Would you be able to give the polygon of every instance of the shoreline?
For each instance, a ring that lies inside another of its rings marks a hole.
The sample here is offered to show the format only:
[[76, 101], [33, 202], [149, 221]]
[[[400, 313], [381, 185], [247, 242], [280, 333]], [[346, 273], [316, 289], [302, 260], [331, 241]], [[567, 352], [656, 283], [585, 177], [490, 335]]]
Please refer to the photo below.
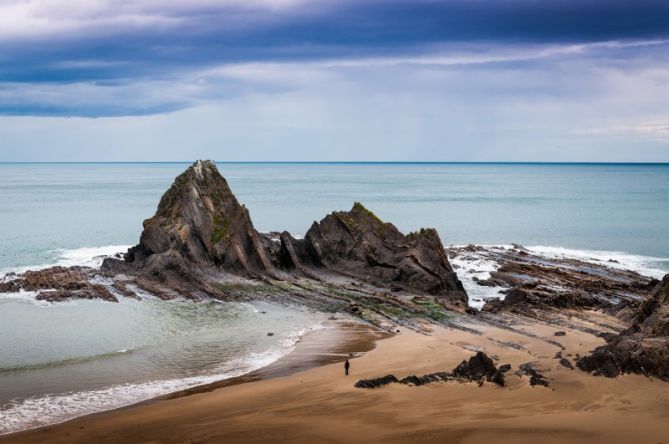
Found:
[[[625, 375], [613, 380], [562, 367], [554, 356], [557, 350], [570, 359], [604, 342], [586, 329], [616, 322], [615, 318], [596, 312], [574, 313], [562, 316], [571, 323], [564, 336], [555, 337], [556, 326], [538, 320], [518, 318], [513, 326], [504, 328], [484, 323], [470, 324], [471, 330], [436, 327], [427, 335], [404, 329], [389, 339], [378, 341], [375, 348], [352, 361], [351, 376], [346, 378], [339, 363], [327, 364], [280, 376], [205, 390], [79, 418], [61, 424], [0, 437], [1, 443], [172, 442], [409, 442], [475, 443], [493, 440], [499, 443], [534, 442], [614, 443], [633, 442], [657, 444], [669, 436], [669, 383], [636, 375]], [[505, 388], [489, 384], [441, 382], [418, 387], [395, 384], [376, 389], [354, 389], [354, 381], [392, 374], [402, 377], [452, 369], [462, 360], [471, 357], [477, 347], [494, 357], [498, 365], [508, 363], [512, 365]], [[535, 361], [550, 382], [549, 387], [530, 387], [527, 377], [515, 374], [519, 364]]]
[[211, 392], [226, 387], [277, 378], [287, 376], [314, 368], [343, 361], [347, 358], [353, 359], [362, 356], [375, 348], [378, 341], [392, 337], [393, 334], [377, 328], [361, 321], [350, 319], [330, 319], [323, 328], [308, 332], [298, 340], [293, 350], [275, 361], [263, 367], [242, 375], [174, 392], [122, 408], [131, 407], [135, 405], [170, 399], [175, 399], [195, 394]]
[[69, 422], [117, 411], [121, 411], [172, 399], [210, 392], [226, 387], [277, 378], [320, 366], [342, 361], [347, 358], [353, 358], [361, 356], [375, 347], [377, 341], [390, 337], [392, 334], [358, 320], [342, 318], [343, 319], [330, 319], [324, 323], [322, 328], [309, 331], [297, 339], [293, 350], [267, 365], [244, 374], [184, 389], [135, 402], [115, 408], [93, 412], [45, 425], [41, 425], [7, 433], [0, 433], [0, 440], [9, 439], [15, 435], [51, 427], [56, 427]]

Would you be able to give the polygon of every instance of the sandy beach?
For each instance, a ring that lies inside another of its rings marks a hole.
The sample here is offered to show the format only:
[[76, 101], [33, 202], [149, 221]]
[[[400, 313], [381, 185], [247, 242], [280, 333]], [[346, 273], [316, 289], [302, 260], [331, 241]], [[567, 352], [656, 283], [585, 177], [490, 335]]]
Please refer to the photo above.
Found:
[[[2, 443], [73, 442], [305, 442], [424, 442], [473, 443], [494, 441], [500, 443], [538, 442], [549, 443], [666, 443], [669, 436], [669, 384], [641, 376], [624, 376], [612, 380], [561, 367], [554, 355], [561, 350], [566, 357], [582, 354], [602, 343], [602, 339], [581, 330], [604, 325], [618, 325], [614, 318], [594, 312], [584, 312], [576, 316], [563, 315], [576, 328], [566, 329], [566, 336], [554, 337], [557, 326], [518, 317], [511, 329], [480, 323], [461, 328], [435, 328], [428, 334], [402, 329], [398, 335], [379, 341], [373, 350], [352, 360], [351, 376], [344, 376], [341, 361], [282, 376], [268, 375], [269, 379], [217, 388], [80, 418], [61, 424], [2, 437]], [[496, 358], [496, 364], [510, 363], [513, 367], [507, 378], [507, 388], [488, 383], [480, 387], [475, 383], [441, 382], [418, 387], [395, 384], [375, 389], [360, 389], [353, 386], [358, 379], [378, 377], [391, 373], [399, 377], [451, 369], [480, 349]], [[519, 364], [534, 360], [550, 381], [550, 387], [530, 387], [527, 376], [513, 375]], [[299, 361], [302, 353], [299, 348], [289, 359]], [[361, 333], [349, 327], [348, 335], [355, 337]], [[359, 341], [354, 340], [346, 346], [355, 348]]]

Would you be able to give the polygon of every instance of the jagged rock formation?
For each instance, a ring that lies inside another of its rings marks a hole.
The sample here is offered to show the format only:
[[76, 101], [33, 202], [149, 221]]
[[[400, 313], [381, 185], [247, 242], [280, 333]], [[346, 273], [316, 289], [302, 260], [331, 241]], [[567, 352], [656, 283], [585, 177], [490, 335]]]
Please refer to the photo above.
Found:
[[653, 292], [643, 303], [638, 311], [634, 324], [604, 345], [595, 349], [590, 356], [580, 358], [577, 362], [577, 366], [582, 370], [609, 377], [614, 377], [624, 373], [637, 373], [669, 380], [669, 274], [667, 274]]
[[[162, 198], [155, 215], [144, 222], [144, 228], [138, 245], [130, 249], [123, 264], [113, 259], [105, 261], [103, 269], [113, 272], [136, 272], [182, 291], [183, 281], [197, 279], [200, 284], [208, 281], [201, 276], [209, 269], [253, 278], [286, 279], [293, 275], [316, 279], [325, 271], [386, 288], [390, 287], [445, 297], [463, 309], [466, 305], [466, 294], [450, 265], [436, 230], [426, 229], [405, 236], [391, 224], [383, 222], [357, 202], [349, 212], [335, 212], [314, 223], [303, 239], [297, 240], [285, 232], [280, 235], [278, 245], [270, 236], [260, 233], [254, 228], [247, 209], [238, 201], [212, 161], [198, 161], [179, 176]], [[217, 296], [220, 291], [210, 286], [204, 290]]]
[[296, 239], [286, 232], [276, 235], [259, 233], [254, 227], [247, 209], [239, 203], [212, 161], [198, 161], [177, 177], [172, 185], [162, 197], [154, 216], [144, 222], [139, 244], [133, 247], [121, 258], [106, 258], [99, 271], [89, 268], [55, 268], [25, 274], [0, 283], [0, 291], [41, 290], [40, 299], [56, 301], [72, 298], [96, 298], [113, 301], [120, 297], [142, 298], [139, 293], [148, 293], [163, 299], [182, 297], [194, 299], [208, 298], [235, 299], [241, 297], [233, 288], [241, 282], [252, 289], [241, 296], [251, 298], [268, 294], [280, 294], [285, 297], [311, 298], [319, 304], [346, 310], [357, 315], [391, 312], [396, 316], [425, 315], [435, 320], [445, 317], [445, 311], [452, 308], [464, 310], [468, 298], [451, 266], [436, 231], [428, 228], [404, 236], [393, 224], [383, 222], [357, 202], [349, 212], [335, 212], [314, 223], [303, 239]]
[[284, 234], [281, 239], [283, 266], [302, 270], [306, 267], [324, 267], [333, 271], [378, 285], [391, 285], [398, 288], [409, 289], [436, 295], [454, 294], [465, 303], [465, 291], [448, 261], [445, 251], [435, 229], [424, 229], [404, 236], [392, 223], [385, 223], [360, 203], [355, 203], [349, 212], [333, 212], [319, 222], [314, 222], [303, 240], [295, 240]]
[[251, 276], [272, 272], [274, 268], [268, 254], [269, 240], [254, 229], [247, 209], [238, 202], [224, 178], [220, 175], [213, 162], [198, 161], [177, 177], [172, 186], [162, 197], [155, 215], [145, 221], [139, 244], [128, 251], [126, 261], [132, 264], [157, 269], [211, 266], [218, 266], [226, 270]]

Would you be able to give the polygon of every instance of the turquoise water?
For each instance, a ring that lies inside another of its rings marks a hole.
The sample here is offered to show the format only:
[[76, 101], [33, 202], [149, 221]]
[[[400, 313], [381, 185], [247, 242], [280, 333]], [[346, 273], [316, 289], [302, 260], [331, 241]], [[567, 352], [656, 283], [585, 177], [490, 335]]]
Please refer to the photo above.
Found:
[[[542, 254], [601, 261], [616, 260], [614, 264], [660, 278], [669, 268], [669, 165], [436, 164], [217, 164], [241, 202], [246, 204], [259, 231], [287, 230], [296, 235], [304, 234], [312, 222], [335, 210], [349, 209], [357, 200], [405, 232], [428, 225], [437, 228], [445, 244], [523, 244]], [[320, 327], [325, 315], [293, 307], [212, 302], [196, 303], [185, 301], [162, 302], [145, 295], [141, 302], [121, 298], [120, 304], [97, 301], [76, 301], [54, 304], [37, 301], [33, 292], [0, 295], [0, 434], [64, 420], [251, 371], [288, 353], [303, 332]], [[160, 197], [187, 164], [0, 164], [0, 280], [6, 272], [54, 264], [99, 266], [102, 256], [121, 251], [138, 242], [143, 220], [154, 213]], [[499, 296], [496, 289], [476, 285], [473, 278], [494, 269], [494, 263], [459, 263], [456, 257], [454, 262], [472, 300]]]
[[[232, 164], [218, 163], [219, 168], [242, 203], [246, 204], [258, 230], [287, 230], [295, 234], [303, 234], [311, 223], [333, 210], [349, 209], [354, 201], [360, 201], [384, 219], [392, 222], [405, 232], [425, 226], [436, 227], [445, 244], [506, 244], [513, 243], [623, 252], [660, 257], [669, 257], [669, 165], [585, 164], [288, 164], [256, 163]], [[61, 249], [136, 244], [141, 230], [141, 221], [153, 214], [161, 195], [188, 164], [0, 164], [0, 270], [53, 262]]]

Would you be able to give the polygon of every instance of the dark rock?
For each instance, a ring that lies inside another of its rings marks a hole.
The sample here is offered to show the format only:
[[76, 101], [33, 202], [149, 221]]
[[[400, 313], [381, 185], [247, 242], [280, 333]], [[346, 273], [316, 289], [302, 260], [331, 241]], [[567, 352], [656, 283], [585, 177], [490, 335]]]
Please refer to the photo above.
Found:
[[465, 310], [466, 313], [471, 315], [475, 316], [480, 312], [476, 309], [468, 306]]
[[467, 305], [467, 297], [463, 287], [452, 268], [437, 232], [433, 229], [423, 229], [407, 235], [402, 234], [394, 225], [382, 221], [360, 203], [356, 203], [349, 212], [334, 212], [310, 227], [304, 239], [296, 240], [287, 236], [283, 237], [280, 257], [285, 258], [283, 264], [286, 269], [298, 268], [322, 267], [365, 282], [427, 293], [441, 297], [464, 310]]
[[379, 378], [369, 379], [363, 379], [356, 382], [355, 385], [356, 388], [375, 388], [383, 386], [391, 383], [395, 383], [399, 382], [397, 378], [393, 375], [388, 375]]
[[549, 383], [547, 379], [540, 372], [536, 367], [536, 363], [530, 362], [519, 365], [519, 371], [515, 373], [520, 376], [526, 375], [530, 377], [530, 385], [533, 386], [539, 385], [543, 386], [548, 387]]
[[140, 300], [139, 296], [133, 291], [129, 288], [125, 282], [121, 281], [115, 281], [112, 285], [113, 288], [120, 292], [123, 296], [135, 299]]
[[[184, 272], [193, 267], [215, 265], [224, 270], [250, 276], [261, 274], [272, 274], [274, 270], [269, 253], [270, 238], [259, 234], [254, 228], [247, 209], [239, 203], [212, 161], [198, 161], [176, 178], [172, 186], [162, 197], [155, 215], [144, 221], [144, 228], [138, 245], [130, 249], [126, 255], [126, 262], [159, 273], [175, 270]], [[107, 267], [112, 260], [106, 260]]]
[[438, 372], [419, 376], [411, 375], [399, 380], [393, 375], [389, 375], [379, 378], [358, 381], [354, 386], [360, 388], [374, 388], [393, 383], [397, 383], [415, 386], [419, 386], [435, 382], [441, 382], [450, 381], [454, 379], [473, 381], [482, 385], [484, 381], [492, 382], [500, 386], [504, 386], [504, 374], [511, 369], [511, 364], [506, 364], [496, 368], [491, 358], [481, 352], [479, 352], [467, 361], [464, 361], [450, 373], [444, 372]]
[[419, 377], [415, 375], [408, 376], [400, 380], [399, 383], [409, 385], [419, 386], [434, 382], [449, 381], [447, 380], [453, 379], [451, 375], [445, 372], [436, 372], [438, 373], [427, 374]]
[[576, 365], [582, 370], [609, 377], [614, 377], [624, 373], [634, 373], [657, 377], [669, 381], [669, 273], [643, 303], [639, 309], [634, 324], [604, 345], [597, 348], [588, 356], [582, 357], [577, 360]]
[[505, 300], [495, 301], [487, 301], [482, 311], [495, 313], [505, 311], [536, 317], [535, 310], [548, 311], [559, 309], [602, 309], [617, 315], [624, 319], [628, 307], [633, 307], [651, 291], [655, 284], [653, 279], [628, 270], [623, 270], [609, 266], [605, 262], [599, 263], [566, 258], [553, 258], [540, 255], [521, 248], [473, 247], [454, 247], [449, 249], [449, 256], [468, 261], [486, 260], [498, 264], [497, 270], [491, 272], [489, 278], [484, 280], [474, 279], [478, 285], [500, 287], [504, 288], [500, 292], [506, 295]]
[[[103, 272], [112, 277], [119, 274], [134, 275], [143, 288], [164, 299], [178, 295], [196, 299], [205, 297], [230, 298], [223, 287], [214, 284], [209, 277], [222, 272], [260, 280], [291, 280], [297, 277], [321, 280], [322, 275], [345, 277], [352, 286], [361, 287], [361, 281], [396, 292], [404, 290], [431, 294], [441, 299], [444, 306], [464, 310], [467, 305], [467, 297], [463, 287], [449, 263], [445, 251], [435, 230], [427, 228], [404, 236], [393, 224], [383, 222], [358, 202], [347, 212], [334, 212], [311, 226], [304, 239], [295, 239], [288, 232], [263, 234], [255, 230], [246, 208], [238, 202], [212, 161], [198, 161], [177, 177], [169, 190], [163, 195], [155, 215], [145, 221], [139, 244], [128, 251], [124, 261], [108, 258], [103, 263]], [[347, 311], [362, 316], [361, 308], [352, 303]], [[388, 300], [390, 295], [379, 292]]]
[[610, 342], [618, 336], [618, 334], [610, 332], [601, 332], [597, 334], [597, 336], [605, 340], [607, 343]]
[[479, 351], [467, 361], [462, 361], [452, 372], [453, 377], [467, 379], [473, 381], [481, 381], [485, 380], [489, 382], [493, 382], [504, 387], [504, 373], [510, 369], [510, 365], [503, 366], [499, 369], [495, 367], [493, 360], [484, 353]]
[[501, 366], [500, 366], [492, 377], [491, 376], [490, 382], [492, 382], [500, 386], [505, 386], [505, 373], [509, 371], [511, 369], [511, 365], [509, 364], [505, 364]]
[[496, 370], [499, 372], [504, 373], [512, 369], [510, 364], [505, 364], [501, 366]]
[[574, 368], [572, 364], [569, 360], [565, 358], [561, 358], [559, 362], [563, 367], [573, 370]]
[[118, 302], [115, 296], [103, 285], [90, 282], [96, 271], [87, 267], [61, 267], [57, 266], [35, 271], [30, 271], [14, 276], [14, 279], [0, 286], [0, 291], [15, 292], [22, 290], [39, 292], [35, 299], [52, 302], [59, 302], [74, 299], [99, 299], [111, 302]]
[[554, 336], [565, 336], [566, 334], [566, 332], [564, 331], [556, 331], [554, 334]]
[[80, 289], [68, 290], [63, 289], [43, 291], [39, 292], [36, 298], [38, 300], [52, 302], [61, 302], [73, 299], [99, 299], [110, 302], [118, 302], [118, 299], [104, 286], [95, 284], [91, 284], [88, 286]]

